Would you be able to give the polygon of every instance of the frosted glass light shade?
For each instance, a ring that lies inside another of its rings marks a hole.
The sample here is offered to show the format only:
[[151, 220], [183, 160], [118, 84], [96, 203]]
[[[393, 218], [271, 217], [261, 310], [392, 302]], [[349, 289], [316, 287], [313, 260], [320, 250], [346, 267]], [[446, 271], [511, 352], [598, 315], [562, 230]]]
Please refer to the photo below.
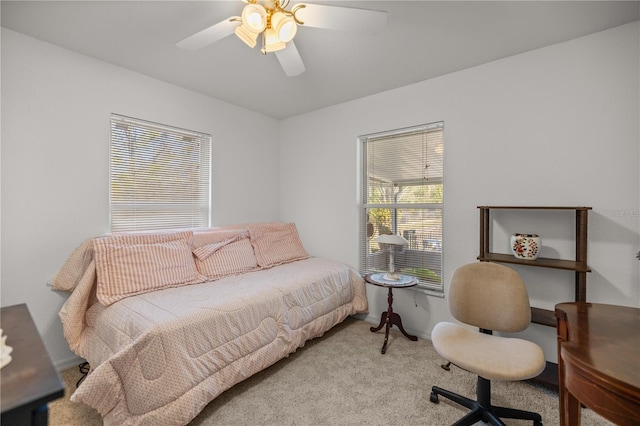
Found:
[[285, 48], [286, 44], [279, 39], [277, 35], [273, 29], [269, 28], [263, 33], [263, 37], [265, 37], [263, 50], [266, 52], [273, 52], [281, 50]]
[[280, 40], [285, 43], [291, 41], [295, 37], [297, 30], [297, 25], [294, 20], [290, 17], [281, 12], [274, 12], [271, 18], [271, 26], [277, 35]]
[[262, 32], [266, 28], [267, 20], [267, 12], [265, 8], [261, 5], [257, 4], [249, 4], [245, 6], [242, 12], [242, 21], [243, 25], [247, 27], [246, 29], [253, 32], [257, 33]]

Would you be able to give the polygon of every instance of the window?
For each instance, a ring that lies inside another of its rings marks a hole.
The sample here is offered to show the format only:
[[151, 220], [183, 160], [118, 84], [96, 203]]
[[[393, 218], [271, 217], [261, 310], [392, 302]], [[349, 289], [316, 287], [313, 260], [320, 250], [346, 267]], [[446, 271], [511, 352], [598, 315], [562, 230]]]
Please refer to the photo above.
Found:
[[442, 236], [443, 210], [443, 132], [444, 126], [442, 122], [360, 137], [362, 164], [361, 169], [360, 268], [361, 274], [388, 270], [389, 252], [382, 251], [375, 239], [381, 234], [390, 233], [403, 236], [408, 242], [407, 246], [394, 254], [395, 270], [419, 278], [419, 287], [443, 292], [442, 265], [443, 240]]
[[188, 228], [209, 226], [210, 210], [210, 161], [211, 139], [208, 135], [113, 114], [111, 119], [110, 170], [110, 219], [112, 231], [148, 230], [167, 228]]

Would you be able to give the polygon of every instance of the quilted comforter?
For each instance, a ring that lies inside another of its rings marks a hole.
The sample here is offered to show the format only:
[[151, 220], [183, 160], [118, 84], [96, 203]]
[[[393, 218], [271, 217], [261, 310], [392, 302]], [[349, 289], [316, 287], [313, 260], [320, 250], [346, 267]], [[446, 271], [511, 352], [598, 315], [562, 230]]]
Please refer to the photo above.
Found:
[[135, 425], [140, 424], [170, 425], [187, 424], [212, 400], [235, 384], [269, 366], [304, 345], [305, 341], [319, 336], [352, 314], [366, 311], [367, 305], [363, 279], [345, 264], [319, 258], [310, 258], [258, 271], [226, 277], [217, 281], [161, 290], [129, 297], [106, 307], [97, 302], [94, 289], [95, 268], [89, 259], [76, 258], [76, 264], [84, 271], [74, 281], [61, 272], [58, 282], [72, 283], [68, 289], [73, 292], [60, 313], [67, 339], [71, 348], [90, 363], [92, 371], [73, 394], [70, 400], [91, 405], [103, 416], [105, 424]]

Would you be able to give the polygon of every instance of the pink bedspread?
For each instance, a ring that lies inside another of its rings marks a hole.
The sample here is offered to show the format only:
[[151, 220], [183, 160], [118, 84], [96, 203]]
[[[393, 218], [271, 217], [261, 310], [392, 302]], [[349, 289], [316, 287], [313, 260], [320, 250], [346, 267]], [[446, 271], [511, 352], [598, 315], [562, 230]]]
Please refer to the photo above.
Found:
[[95, 295], [95, 268], [86, 247], [80, 247], [54, 280], [54, 289], [73, 291], [60, 313], [66, 337], [72, 349], [91, 364], [92, 371], [71, 397], [72, 401], [87, 403], [102, 414], [106, 424], [186, 424], [223, 391], [293, 352], [308, 340], [319, 336], [352, 314], [367, 311], [364, 282], [356, 272], [344, 264], [319, 258], [310, 258], [267, 269], [224, 278], [218, 281], [162, 290], [126, 298], [106, 307], [97, 302]]

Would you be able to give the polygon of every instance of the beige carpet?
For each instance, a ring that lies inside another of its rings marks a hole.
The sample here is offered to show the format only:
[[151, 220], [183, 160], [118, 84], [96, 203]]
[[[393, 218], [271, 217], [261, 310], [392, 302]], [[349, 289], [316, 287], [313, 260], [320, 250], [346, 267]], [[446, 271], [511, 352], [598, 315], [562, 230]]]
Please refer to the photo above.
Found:
[[[293, 354], [232, 388], [210, 403], [189, 425], [450, 425], [465, 414], [466, 410], [440, 397], [439, 405], [429, 402], [430, 386], [437, 385], [468, 396], [475, 396], [475, 376], [452, 366], [450, 373], [439, 367], [443, 363], [428, 340], [410, 341], [393, 328], [386, 355], [381, 355], [380, 351], [384, 336], [383, 331], [371, 333], [367, 322], [350, 318], [320, 338], [312, 340]], [[544, 387], [524, 382], [494, 382], [492, 400], [494, 404], [540, 412], [545, 426], [558, 425], [558, 395]], [[76, 367], [62, 372], [67, 388], [65, 398], [50, 404], [50, 425], [81, 426], [102, 425], [100, 417], [92, 408], [68, 400], [80, 375]], [[610, 424], [588, 409], [583, 409], [582, 426], [598, 426]], [[530, 425], [531, 422], [505, 420], [506, 425]]]

